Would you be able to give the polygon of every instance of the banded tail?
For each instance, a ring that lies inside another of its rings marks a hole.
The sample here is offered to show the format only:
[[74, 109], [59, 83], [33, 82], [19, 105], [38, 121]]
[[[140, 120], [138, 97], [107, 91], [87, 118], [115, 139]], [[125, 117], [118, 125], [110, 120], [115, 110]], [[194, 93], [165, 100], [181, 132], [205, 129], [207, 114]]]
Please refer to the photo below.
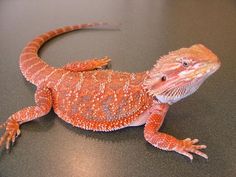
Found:
[[37, 80], [35, 79], [39, 76], [43, 76], [45, 77], [50, 74], [55, 70], [55, 68], [50, 66], [45, 62], [38, 56], [38, 51], [43, 44], [49, 40], [59, 35], [69, 32], [77, 30], [82, 29], [100, 26], [104, 26], [108, 24], [106, 23], [92, 23], [90, 24], [83, 24], [71, 26], [67, 26], [50, 31], [43, 34], [37, 37], [27, 44], [26, 46], [21, 53], [19, 61], [20, 69], [26, 80], [36, 85], [37, 85]]

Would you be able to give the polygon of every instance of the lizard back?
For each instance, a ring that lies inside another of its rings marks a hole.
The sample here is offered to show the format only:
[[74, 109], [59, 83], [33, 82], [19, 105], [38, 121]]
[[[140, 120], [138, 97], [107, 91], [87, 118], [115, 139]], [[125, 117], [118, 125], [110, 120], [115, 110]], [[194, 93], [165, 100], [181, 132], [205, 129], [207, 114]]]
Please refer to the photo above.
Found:
[[75, 126], [90, 130], [103, 131], [109, 131], [122, 128], [136, 120], [141, 113], [149, 107], [152, 102], [152, 98], [142, 89], [141, 85], [145, 76], [144, 72], [135, 74], [133, 73], [117, 72], [110, 70], [101, 70], [99, 71], [93, 71], [76, 73], [70, 72], [61, 80], [60, 85], [56, 84], [53, 84], [54, 110], [59, 116], [67, 122]]

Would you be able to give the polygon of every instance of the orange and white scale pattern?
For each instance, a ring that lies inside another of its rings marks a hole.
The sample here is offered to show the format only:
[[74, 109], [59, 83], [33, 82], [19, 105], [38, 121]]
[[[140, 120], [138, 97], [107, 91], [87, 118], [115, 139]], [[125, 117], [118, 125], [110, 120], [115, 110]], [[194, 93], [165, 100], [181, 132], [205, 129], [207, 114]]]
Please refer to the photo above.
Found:
[[58, 36], [58, 35], [79, 29], [92, 27], [97, 25], [101, 25], [99, 23], [95, 23], [93, 24], [84, 24], [80, 25], [68, 26], [47, 32], [37, 37], [26, 45], [21, 54], [20, 57], [19, 63], [22, 74], [26, 77], [27, 80], [38, 86], [39, 85], [46, 80], [45, 76], [49, 77], [55, 72], [56, 72], [55, 68], [50, 66], [43, 61], [38, 55], [38, 51], [41, 46], [47, 41], [54, 37]]
[[135, 75], [133, 74], [116, 72], [109, 70], [102, 71], [95, 71], [76, 73], [65, 73], [65, 77], [54, 86], [52, 91], [54, 100], [54, 110], [58, 115], [60, 117], [71, 124], [88, 130], [101, 131], [110, 131], [128, 126], [132, 122], [149, 107], [152, 105], [153, 100], [142, 88], [141, 84], [144, 77], [144, 73], [136, 74], [135, 80], [131, 78]]
[[[66, 65], [60, 68], [55, 68], [49, 65], [38, 56], [38, 50], [44, 43], [52, 38], [64, 33], [85, 28], [104, 26], [107, 23], [93, 23], [65, 27], [50, 31], [39, 36], [27, 44], [21, 53], [19, 63], [21, 71], [27, 80], [37, 86], [35, 97], [36, 105], [24, 108], [10, 116], [5, 123], [0, 124], [0, 129], [5, 127], [5, 132], [0, 138], [0, 147], [5, 141], [7, 150], [20, 132], [19, 125], [45, 115], [53, 108], [55, 112], [60, 118], [74, 126], [88, 130], [99, 131], [111, 131], [130, 126], [137, 126], [145, 124], [144, 133], [145, 139], [154, 146], [164, 150], [175, 151], [188, 157], [192, 160], [193, 158], [190, 152], [201, 156], [205, 158], [209, 158], [199, 149], [205, 149], [206, 145], [197, 145], [199, 139], [189, 139], [179, 140], [172, 136], [158, 131], [161, 126], [170, 103], [177, 100], [176, 94], [185, 94], [186, 86], [184, 91], [178, 87], [177, 83], [182, 84], [181, 79], [190, 82], [187, 75], [190, 70], [184, 61], [177, 61], [172, 54], [176, 54], [176, 58], [182, 58], [185, 54], [189, 54], [193, 59], [190, 64], [200, 63], [192, 69], [193, 73], [190, 78], [201, 80], [197, 82], [194, 80], [195, 87], [191, 81], [189, 88], [194, 88], [194, 92], [205, 79], [219, 68], [220, 62], [216, 56], [208, 49], [202, 45], [195, 45], [189, 48], [183, 48], [167, 55], [165, 59], [162, 57], [150, 72], [132, 73], [120, 72], [109, 70], [94, 70], [106, 65], [111, 60], [107, 57], [100, 59], [92, 59], [84, 61], [77, 61]], [[168, 91], [173, 87], [174, 90]], [[160, 95], [164, 93], [168, 95]], [[183, 96], [177, 99], [182, 99]]]
[[[67, 122], [75, 126], [90, 130], [99, 131], [110, 131], [124, 127], [125, 127], [132, 122], [152, 104], [152, 98], [143, 90], [141, 85], [146, 75], [144, 72], [135, 74], [133, 73], [115, 72], [110, 70], [99, 71], [73, 72], [73, 70], [67, 70], [66, 66], [62, 68], [55, 68], [48, 65], [39, 57], [37, 53], [42, 44], [54, 37], [60, 34], [75, 30], [104, 24], [94, 23], [96, 24], [89, 24], [73, 26], [69, 26], [45, 33], [36, 38], [25, 47], [20, 57], [20, 69], [27, 80], [40, 87], [45, 87], [51, 89], [54, 110], [59, 116]], [[28, 109], [27, 112], [31, 112]]]

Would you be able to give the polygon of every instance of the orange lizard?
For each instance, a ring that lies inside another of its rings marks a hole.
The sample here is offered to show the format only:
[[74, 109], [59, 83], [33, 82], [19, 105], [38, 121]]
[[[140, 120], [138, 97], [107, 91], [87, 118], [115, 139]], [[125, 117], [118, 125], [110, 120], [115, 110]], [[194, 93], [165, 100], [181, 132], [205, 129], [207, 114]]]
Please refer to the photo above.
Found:
[[76, 61], [60, 68], [51, 67], [38, 56], [38, 51], [43, 44], [52, 38], [61, 34], [80, 29], [101, 26], [106, 23], [94, 23], [68, 26], [47, 32], [37, 37], [26, 45], [20, 56], [19, 63], [21, 72], [27, 80], [37, 86], [35, 97], [35, 101], [36, 105], [27, 107], [11, 115], [0, 127], [6, 129], [0, 139], [0, 147], [5, 143], [7, 150], [20, 133], [20, 125], [45, 115], [50, 111], [52, 107], [57, 115], [66, 122], [76, 127], [88, 130], [99, 131], [112, 131], [127, 127], [145, 125], [144, 130], [144, 136], [147, 141], [157, 148], [169, 151], [175, 151], [186, 156], [192, 160], [193, 157], [191, 153], [199, 155], [207, 159], [207, 155], [200, 150], [207, 147], [204, 145], [198, 145], [198, 139], [189, 139], [180, 140], [172, 136], [158, 131], [162, 124], [167, 111], [170, 105], [195, 92], [208, 76], [214, 73], [220, 66], [220, 62], [218, 58], [211, 50], [200, 44], [194, 45], [189, 48], [183, 48], [169, 53], [159, 59], [150, 71], [138, 73], [119, 72], [110, 70], [95, 70], [108, 64], [110, 60], [108, 57], [97, 59], [96, 58], [83, 61]]

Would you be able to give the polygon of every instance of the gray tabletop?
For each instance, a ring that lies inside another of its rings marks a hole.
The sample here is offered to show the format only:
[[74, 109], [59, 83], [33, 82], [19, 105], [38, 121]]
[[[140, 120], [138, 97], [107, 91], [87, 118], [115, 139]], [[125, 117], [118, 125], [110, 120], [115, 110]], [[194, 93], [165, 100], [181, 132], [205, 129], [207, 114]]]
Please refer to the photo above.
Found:
[[86, 30], [69, 33], [49, 41], [40, 51], [40, 56], [49, 64], [55, 66], [61, 66], [72, 60], [106, 56], [112, 57], [111, 69], [120, 71], [137, 72], [150, 69], [157, 59], [169, 51], [199, 43], [203, 43], [217, 54], [222, 62], [222, 67], [204, 83], [197, 93], [172, 106], [169, 111], [161, 130], [182, 139], [187, 137], [198, 138], [209, 147], [205, 151], [209, 157], [208, 161], [195, 155], [192, 164], [187, 158], [175, 153], [158, 150], [145, 141], [143, 135], [143, 126], [125, 129], [109, 133], [98, 133], [74, 128], [64, 122], [52, 111], [46, 116], [21, 126], [22, 135], [18, 139], [11, 151], [0, 150], [0, 177], [37, 177], [48, 176], [52, 177], [77, 176], [82, 177], [143, 176], [168, 177], [172, 176], [217, 177], [233, 177], [236, 173], [236, 168], [235, 113], [236, 39], [236, 4], [234, 0], [195, 1], [149, 0], [142, 1], [120, 0], [112, 1], [108, 0], [64, 1], [1, 0], [0, 5], [0, 121], [4, 122], [9, 115], [22, 108], [34, 104], [34, 98], [35, 87], [26, 81], [20, 72], [18, 64], [18, 58], [23, 47], [34, 37], [49, 30], [66, 25], [102, 21], [108, 22], [112, 24], [119, 24], [121, 30]]

